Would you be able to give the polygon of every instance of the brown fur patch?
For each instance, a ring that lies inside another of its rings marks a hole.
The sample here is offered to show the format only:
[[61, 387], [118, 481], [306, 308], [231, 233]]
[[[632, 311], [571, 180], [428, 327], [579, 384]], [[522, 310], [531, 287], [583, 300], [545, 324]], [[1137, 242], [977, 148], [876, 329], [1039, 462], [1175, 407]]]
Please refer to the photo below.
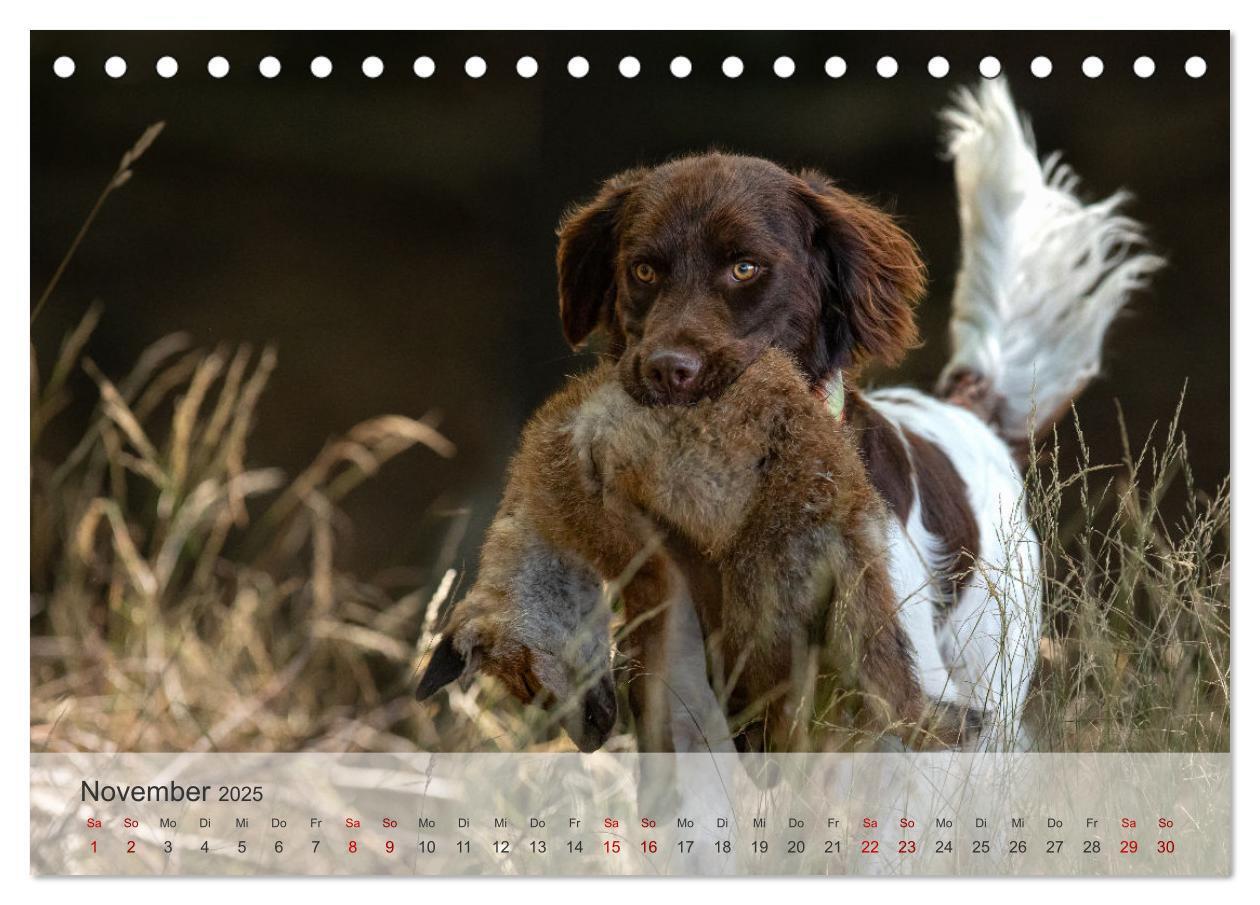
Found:
[[872, 483], [901, 522], [905, 525], [917, 489], [924, 527], [939, 540], [949, 556], [947, 591], [952, 598], [970, 576], [974, 566], [973, 558], [979, 547], [979, 526], [970, 505], [966, 486], [950, 459], [938, 446], [909, 430], [901, 431], [876, 410], [856, 390], [846, 389], [845, 410], [846, 420], [859, 434], [858, 444]]
[[914, 497], [913, 467], [905, 445], [897, 428], [870, 405], [857, 391], [846, 389], [845, 416], [857, 434], [859, 450], [872, 483], [891, 510], [904, 526], [907, 521]]
[[525, 703], [537, 703], [545, 706], [550, 703], [546, 690], [533, 669], [533, 660], [531, 651], [526, 647], [518, 646], [487, 662], [486, 670], [500, 680], [517, 699]]
[[968, 500], [967, 487], [948, 456], [937, 445], [907, 429], [904, 434], [911, 452], [916, 482], [918, 489], [924, 527], [937, 538], [949, 556], [947, 572], [950, 578], [950, 589], [955, 595], [970, 576], [980, 544], [979, 527]]

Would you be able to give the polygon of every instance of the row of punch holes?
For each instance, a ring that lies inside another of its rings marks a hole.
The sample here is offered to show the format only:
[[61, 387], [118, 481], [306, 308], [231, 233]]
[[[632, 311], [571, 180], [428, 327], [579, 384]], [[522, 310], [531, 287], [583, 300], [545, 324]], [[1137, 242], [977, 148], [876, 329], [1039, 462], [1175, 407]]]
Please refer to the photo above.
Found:
[[[470, 55], [464, 62], [463, 71], [470, 78], [479, 79], [489, 70], [485, 58]], [[530, 79], [539, 73], [540, 65], [533, 56], [521, 56], [516, 63], [516, 72], [521, 78]], [[1080, 61], [1081, 72], [1089, 78], [1099, 78], [1106, 66], [1100, 57], [1091, 55]], [[417, 78], [426, 79], [436, 74], [437, 65], [431, 57], [421, 56], [415, 59], [412, 68]], [[875, 65], [878, 76], [891, 79], [899, 72], [900, 64], [894, 56], [882, 56]], [[330, 77], [334, 66], [327, 56], [318, 56], [310, 61], [310, 74], [319, 79]], [[790, 78], [796, 71], [796, 61], [788, 56], [779, 56], [773, 63], [773, 73], [781, 79]], [[995, 56], [986, 56], [978, 64], [979, 73], [986, 78], [996, 78], [1003, 70], [1002, 62]], [[1132, 63], [1133, 73], [1140, 78], [1148, 78], [1154, 74], [1157, 63], [1149, 56], [1139, 56]], [[258, 71], [264, 78], [274, 78], [281, 73], [281, 61], [274, 56], [265, 56], [258, 62]], [[225, 56], [215, 56], [207, 62], [207, 71], [212, 78], [224, 78], [230, 71], [231, 65]], [[172, 78], [179, 72], [179, 64], [173, 56], [162, 56], [155, 64], [156, 73], [163, 78]], [[1191, 56], [1184, 61], [1183, 69], [1190, 78], [1201, 78], [1207, 71], [1207, 63], [1201, 56]], [[590, 62], [580, 55], [567, 60], [567, 73], [577, 80], [590, 73]], [[843, 57], [833, 55], [824, 62], [824, 71], [830, 78], [841, 78], [849, 67]], [[932, 77], [943, 78], [950, 72], [951, 64], [945, 56], [934, 56], [927, 62], [927, 71]], [[642, 68], [639, 59], [627, 55], [618, 62], [618, 71], [625, 79], [639, 76]], [[121, 56], [110, 56], [104, 64], [106, 75], [116, 79], [126, 75], [128, 64]], [[1030, 61], [1029, 69], [1036, 78], [1049, 77], [1054, 67], [1049, 57], [1037, 56]], [[384, 71], [384, 62], [377, 56], [368, 56], [361, 63], [362, 74], [368, 78], [378, 78]], [[732, 79], [743, 75], [745, 68], [743, 59], [729, 55], [721, 64], [722, 73]], [[70, 78], [76, 70], [75, 59], [63, 55], [54, 60], [53, 71], [60, 78]], [[669, 64], [670, 74], [681, 79], [692, 74], [691, 59], [678, 55]]]

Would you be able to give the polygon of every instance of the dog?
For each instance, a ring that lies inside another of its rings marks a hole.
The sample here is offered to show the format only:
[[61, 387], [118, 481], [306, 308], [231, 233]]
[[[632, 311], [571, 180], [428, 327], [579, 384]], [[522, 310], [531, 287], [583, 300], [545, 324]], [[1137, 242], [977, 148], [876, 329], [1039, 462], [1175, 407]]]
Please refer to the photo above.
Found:
[[[925, 287], [924, 267], [910, 238], [889, 215], [811, 171], [792, 173], [765, 160], [714, 153], [620, 174], [562, 221], [557, 252], [562, 327], [574, 346], [601, 333], [624, 395], [648, 410], [693, 407], [722, 398], [767, 350], [780, 350], [852, 433], [865, 477], [884, 505], [884, 558], [907, 654], [925, 699], [981, 716], [977, 748], [1010, 750], [1028, 746], [1020, 724], [1035, 661], [1041, 616], [1039, 548], [1023, 504], [1022, 468], [1030, 450], [1100, 368], [1102, 339], [1116, 312], [1163, 262], [1144, 248], [1141, 227], [1117, 212], [1122, 194], [1088, 206], [1077, 199], [1075, 177], [1060, 163], [1041, 164], [1004, 84], [996, 80], [963, 94], [945, 117], [958, 186], [964, 252], [954, 294], [953, 353], [933, 396], [906, 388], [861, 393], [856, 378], [867, 361], [895, 364], [917, 341], [913, 310]], [[717, 630], [710, 617], [724, 609], [704, 602], [722, 582], [712, 564], [682, 545], [658, 549], [620, 588], [629, 627], [624, 650], [635, 664], [630, 689], [640, 750], [671, 750], [668, 602], [682, 578], [708, 638]]]

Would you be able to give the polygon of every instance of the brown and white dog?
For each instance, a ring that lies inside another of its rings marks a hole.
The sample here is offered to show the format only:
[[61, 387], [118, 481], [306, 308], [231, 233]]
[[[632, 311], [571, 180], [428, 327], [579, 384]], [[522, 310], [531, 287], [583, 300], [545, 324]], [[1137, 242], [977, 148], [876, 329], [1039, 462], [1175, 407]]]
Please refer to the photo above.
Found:
[[[867, 480], [882, 500], [878, 567], [886, 570], [910, 667], [927, 701], [980, 715], [979, 747], [1009, 749], [1026, 745], [1020, 726], [1040, 633], [1041, 585], [1038, 543], [1025, 513], [1021, 469], [1029, 440], [1047, 429], [1098, 369], [1103, 336], [1117, 309], [1161, 262], [1142, 252], [1138, 225], [1116, 214], [1121, 195], [1087, 207], [1075, 197], [1075, 178], [1061, 165], [1041, 166], [1003, 83], [994, 80], [946, 114], [958, 183], [964, 254], [954, 296], [953, 355], [934, 397], [904, 387], [861, 394], [854, 377], [867, 360], [895, 363], [918, 341], [912, 309], [924, 291], [924, 272], [913, 243], [888, 215], [811, 172], [793, 173], [756, 158], [711, 153], [621, 174], [563, 220], [557, 257], [562, 325], [572, 344], [602, 331], [624, 395], [646, 409], [696, 406], [723, 396], [768, 349], [786, 354], [853, 436]], [[630, 630], [623, 649], [633, 663], [631, 695], [640, 747], [646, 751], [685, 748], [672, 708], [712, 709], [712, 693], [681, 701], [670, 677], [682, 655], [670, 621], [678, 607], [693, 602], [703, 635], [713, 635], [713, 564], [683, 543], [656, 550], [620, 589]], [[459, 664], [436, 656], [421, 686], [428, 694]], [[578, 423], [568, 433], [577, 456], [592, 456], [589, 426]], [[679, 512], [655, 511], [650, 516], [667, 525], [684, 521]], [[583, 748], [599, 740], [587, 727]], [[782, 650], [786, 671], [796, 653]]]

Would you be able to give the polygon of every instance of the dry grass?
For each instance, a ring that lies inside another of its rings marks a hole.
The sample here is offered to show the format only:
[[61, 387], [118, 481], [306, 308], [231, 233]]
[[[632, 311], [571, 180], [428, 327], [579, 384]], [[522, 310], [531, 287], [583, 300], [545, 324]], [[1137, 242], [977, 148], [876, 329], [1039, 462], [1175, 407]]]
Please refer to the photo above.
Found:
[[[365, 421], [325, 448], [307, 469], [293, 477], [248, 462], [247, 443], [256, 408], [276, 361], [271, 350], [190, 349], [184, 336], [167, 337], [147, 350], [129, 374], [112, 381], [84, 355], [99, 315], [94, 308], [65, 340], [44, 380], [32, 360], [32, 745], [35, 750], [512, 750], [568, 746], [544, 716], [515, 702], [488, 679], [463, 692], [452, 686], [443, 706], [417, 706], [411, 695], [417, 663], [433, 641], [435, 614], [458, 582], [451, 571], [435, 586], [390, 589], [359, 580], [337, 568], [338, 502], [389, 459], [417, 445], [444, 457], [455, 451], [429, 420], [390, 416]], [[1029, 479], [1031, 507], [1046, 551], [1047, 626], [1028, 720], [1042, 750], [1227, 750], [1229, 698], [1229, 487], [1208, 495], [1195, 491], [1183, 439], [1173, 427], [1113, 468], [1082, 462], [1067, 470], [1054, 453]], [[43, 429], [67, 405], [67, 378], [78, 367], [94, 378], [100, 399], [81, 441], [62, 461], [48, 462], [39, 455]], [[1170, 525], [1161, 515], [1165, 496], [1178, 481], [1187, 503], [1182, 516]], [[612, 746], [628, 745], [624, 730]]]
[[[496, 705], [502, 693], [486, 679], [450, 696], [452, 711], [433, 718], [411, 698], [418, 663], [433, 640], [434, 619], [455, 582], [449, 569], [434, 588], [362, 582], [337, 568], [338, 503], [390, 459], [418, 445], [444, 457], [456, 452], [430, 418], [384, 416], [365, 421], [325, 447], [306, 470], [291, 479], [276, 469], [247, 464], [247, 443], [257, 406], [277, 361], [272, 349], [190, 349], [187, 337], [173, 334], [145, 350], [127, 376], [111, 380], [85, 354], [101, 313], [93, 307], [64, 339], [44, 378], [35, 349], [31, 351], [31, 746], [35, 751], [237, 751], [473, 749], [518, 750], [539, 734], [539, 715]], [[107, 199], [133, 179], [135, 165], [159, 137], [165, 124], [155, 123], [124, 153], [32, 309], [31, 322], [36, 322]], [[69, 454], [50, 459], [42, 451], [46, 428], [69, 406], [69, 380], [80, 368], [95, 381], [100, 397], [78, 443]]]
[[[1082, 460], [1066, 468], [1053, 441], [1042, 467], [1028, 476], [1029, 508], [1043, 545], [1046, 603], [1040, 662], [1029, 707], [1029, 725], [1040, 749], [1072, 751], [1228, 751], [1230, 699], [1230, 494], [1228, 481], [1208, 493], [1195, 487], [1185, 437], [1178, 428], [1179, 409], [1160, 438], [1153, 428], [1139, 450], [1132, 449], [1122, 416], [1116, 416], [1125, 454], [1116, 466], [1090, 463], [1087, 442], [1075, 423], [1077, 446], [1084, 451]], [[1185, 499], [1173, 506], [1169, 497]]]
[[[245, 450], [256, 408], [276, 361], [272, 350], [189, 350], [183, 336], [170, 336], [148, 349], [130, 373], [115, 383], [82, 354], [99, 316], [93, 309], [65, 342], [45, 382], [32, 365], [32, 743], [37, 749], [142, 750], [276, 750], [329, 747], [395, 748], [436, 736], [405, 697], [415, 638], [432, 606], [424, 587], [395, 598], [336, 569], [337, 502], [385, 462], [416, 445], [449, 457], [455, 450], [429, 420], [390, 416], [368, 420], [324, 448], [311, 465], [291, 480], [275, 469], [249, 467]], [[47, 462], [38, 454], [42, 431], [65, 404], [66, 377], [81, 366], [99, 387], [99, 401], [82, 440], [62, 462]], [[403, 738], [391, 735], [404, 722], [411, 724]]]

